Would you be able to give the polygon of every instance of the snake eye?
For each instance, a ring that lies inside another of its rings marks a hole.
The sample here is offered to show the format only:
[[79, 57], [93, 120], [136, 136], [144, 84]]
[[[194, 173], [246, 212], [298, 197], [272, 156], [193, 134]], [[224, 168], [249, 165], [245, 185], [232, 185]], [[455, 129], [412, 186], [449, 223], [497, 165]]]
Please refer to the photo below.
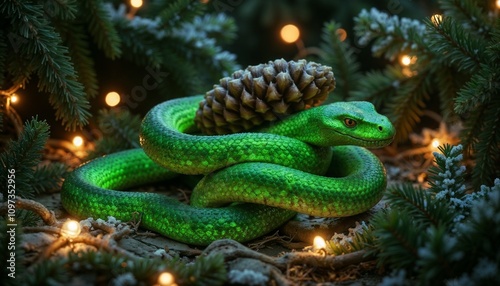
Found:
[[358, 123], [354, 120], [350, 118], [345, 118], [344, 121], [344, 123], [347, 127], [352, 128], [356, 126], [357, 124]]

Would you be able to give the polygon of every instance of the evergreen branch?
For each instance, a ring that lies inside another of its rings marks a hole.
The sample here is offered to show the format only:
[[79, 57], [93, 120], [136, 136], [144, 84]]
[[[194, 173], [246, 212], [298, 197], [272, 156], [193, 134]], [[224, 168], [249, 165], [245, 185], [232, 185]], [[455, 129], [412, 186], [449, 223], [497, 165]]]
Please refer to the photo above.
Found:
[[197, 81], [193, 81], [188, 85], [183, 84], [186, 78], [197, 78], [197, 66], [187, 61], [183, 60], [179, 53], [176, 50], [180, 47], [177, 45], [171, 46], [169, 45], [164, 47], [162, 55], [165, 63], [168, 63], [168, 66], [165, 66], [166, 72], [168, 72], [176, 85], [181, 89], [183, 94], [192, 94], [201, 91], [201, 82]]
[[55, 18], [60, 20], [64, 20], [66, 21], [75, 19], [77, 15], [78, 9], [77, 1], [73, 0], [49, 0], [45, 1], [43, 7], [45, 12], [49, 18]]
[[450, 225], [453, 220], [453, 215], [449, 213], [448, 202], [444, 202], [433, 199], [432, 194], [420, 188], [416, 188], [416, 189], [409, 185], [402, 185], [404, 186], [395, 187], [388, 190], [387, 195], [387, 200], [391, 206], [399, 211], [411, 216], [415, 223], [423, 227], [433, 226]]
[[87, 1], [82, 1], [81, 4], [83, 9], [82, 13], [88, 23], [88, 29], [99, 49], [103, 50], [106, 56], [112, 60], [121, 56], [121, 47], [120, 49], [121, 41], [119, 35], [112, 24], [110, 18], [110, 14], [101, 0], [89, 0]]
[[89, 104], [84, 94], [82, 85], [76, 81], [76, 75], [67, 53], [67, 48], [62, 46], [60, 37], [42, 14], [42, 7], [38, 5], [31, 5], [24, 2], [10, 1], [0, 4], [0, 11], [5, 14], [8, 14], [13, 26], [18, 27], [17, 33], [27, 40], [25, 44], [18, 47], [19, 58], [24, 58], [31, 59], [31, 64], [36, 71], [39, 78], [38, 88], [49, 93], [49, 101], [56, 110], [56, 119], [61, 120], [64, 125], [70, 130], [87, 123]]
[[189, 22], [196, 16], [201, 14], [205, 10], [205, 6], [198, 1], [194, 0], [176, 0], [172, 2], [164, 2], [169, 5], [159, 12], [159, 16], [166, 27], [173, 28], [179, 27], [184, 21]]
[[38, 194], [48, 192], [52, 192], [59, 189], [63, 181], [62, 179], [68, 170], [68, 166], [62, 163], [55, 162], [48, 165], [38, 166], [34, 169], [33, 178], [31, 185], [35, 193]]
[[437, 58], [440, 58], [442, 62], [448, 63], [459, 71], [465, 71], [471, 73], [475, 72], [479, 68], [480, 64], [484, 59], [487, 42], [476, 35], [470, 33], [464, 29], [461, 23], [450, 17], [444, 17], [442, 21], [434, 23], [429, 20], [426, 20], [429, 36], [428, 40], [430, 48]]
[[483, 117], [486, 107], [480, 106], [475, 112], [469, 113], [464, 123], [464, 127], [460, 134], [461, 142], [464, 146], [464, 148], [467, 154], [472, 154], [474, 149], [475, 144], [477, 144], [478, 137], [477, 135], [482, 128], [484, 123]]
[[465, 166], [459, 164], [463, 159], [463, 155], [462, 153], [463, 149], [462, 145], [455, 146], [451, 147], [448, 143], [443, 146], [439, 146], [438, 149], [441, 153], [434, 152], [434, 160], [436, 164], [429, 169], [429, 177], [430, 191], [436, 194], [436, 199], [446, 198], [448, 201], [452, 198], [462, 198], [465, 194], [466, 188], [464, 184], [465, 182]]
[[158, 20], [152, 20], [138, 16], [136, 16], [131, 20], [127, 20], [124, 7], [123, 6], [118, 10], [114, 11], [112, 14], [112, 20], [115, 25], [117, 31], [120, 35], [123, 47], [123, 54], [124, 58], [133, 62], [140, 66], [150, 65], [154, 67], [160, 67], [163, 61], [160, 42], [165, 33], [160, 31], [160, 26], [161, 22]]
[[381, 72], [379, 71], [369, 71], [357, 84], [357, 89], [351, 93], [351, 100], [369, 101], [373, 103], [377, 110], [381, 110], [385, 103], [391, 98], [395, 96], [397, 89], [402, 81], [408, 78], [403, 75], [399, 68], [392, 66], [387, 66], [385, 70]]
[[477, 0], [439, 0], [438, 3], [440, 8], [444, 11], [444, 15], [453, 18], [460, 23], [469, 30], [476, 31], [483, 36], [488, 37], [488, 34], [491, 28], [491, 22], [488, 18], [486, 14], [480, 6]]
[[374, 229], [374, 234], [376, 238], [376, 246], [379, 250], [378, 255], [378, 263], [380, 266], [385, 265], [399, 269], [411, 268], [418, 257], [418, 249], [422, 246], [425, 239], [423, 235], [425, 228], [421, 225], [417, 224], [413, 221], [412, 217], [404, 212], [393, 211], [387, 212], [380, 212], [374, 217], [372, 222]]
[[485, 123], [477, 138], [478, 140], [474, 147], [476, 154], [476, 165], [472, 172], [473, 183], [476, 188], [483, 184], [492, 184], [495, 177], [500, 177], [500, 170], [498, 167], [500, 164], [500, 156], [499, 152], [500, 148], [500, 127], [500, 100], [497, 96], [490, 104], [483, 114], [484, 118], [483, 119]]
[[[221, 44], [227, 44], [233, 41], [236, 37], [237, 27], [235, 22], [233, 18], [229, 17], [223, 13], [217, 14], [205, 14], [201, 16], [195, 16], [192, 22], [185, 22], [182, 26], [190, 28], [188, 32], [203, 31], [207, 38], [214, 39], [216, 43]], [[189, 37], [192, 38], [191, 34]]]
[[425, 106], [425, 100], [428, 99], [428, 91], [430, 83], [429, 72], [428, 70], [423, 70], [417, 75], [415, 75], [400, 82], [400, 84], [396, 91], [396, 96], [390, 99], [385, 109], [388, 116], [397, 131], [395, 141], [400, 142], [407, 140], [409, 134], [420, 120]]
[[420, 49], [419, 45], [425, 32], [425, 26], [418, 21], [407, 18], [400, 18], [396, 16], [389, 16], [387, 13], [381, 12], [373, 7], [369, 12], [363, 9], [358, 16], [354, 19], [355, 23], [354, 29], [357, 37], [359, 37], [359, 45], [367, 45], [372, 40], [376, 40], [372, 46], [372, 53], [378, 57], [384, 56], [390, 60], [394, 60], [399, 54], [404, 53], [411, 54]]
[[85, 92], [90, 99], [97, 95], [98, 89], [97, 77], [94, 68], [94, 62], [91, 56], [88, 38], [84, 30], [83, 26], [75, 23], [67, 24], [68, 23], [63, 23], [57, 26], [59, 31], [60, 31], [62, 39], [66, 42], [69, 48], [69, 54], [77, 72], [79, 80], [84, 86]]
[[464, 75], [449, 67], [443, 65], [439, 65], [433, 73], [434, 75], [433, 80], [438, 90], [439, 98], [440, 109], [442, 117], [445, 122], [455, 122], [459, 120], [457, 114], [454, 109], [454, 104], [456, 97], [456, 95], [460, 88], [463, 84], [465, 82]]
[[335, 94], [338, 94], [341, 100], [346, 100], [349, 96], [353, 89], [359, 82], [361, 77], [359, 64], [356, 60], [353, 53], [348, 44], [340, 39], [337, 31], [339, 26], [338, 24], [332, 21], [333, 22], [326, 23], [323, 29], [322, 38], [323, 42], [320, 47], [325, 53], [320, 57], [325, 64], [331, 66], [335, 76], [336, 82], [336, 90]]
[[140, 148], [139, 139], [139, 133], [141, 122], [140, 116], [133, 115], [127, 110], [120, 110], [113, 109], [109, 110], [102, 110], [99, 112], [98, 123], [101, 131], [104, 136], [96, 141], [94, 150], [88, 153], [87, 159], [98, 157], [107, 154], [123, 150], [134, 148]]
[[490, 64], [481, 64], [481, 67], [478, 72], [474, 73], [471, 78], [457, 94], [455, 101], [454, 110], [459, 114], [463, 114], [474, 111], [479, 105], [487, 105], [494, 98], [500, 94], [500, 74], [499, 70], [500, 66], [490, 62]]
[[[217, 31], [222, 27], [219, 23], [227, 22], [227, 18], [219, 16], [215, 17], [210, 16], [200, 17], [193, 18], [193, 23], [186, 23], [173, 30], [169, 36], [169, 43], [165, 43], [165, 46], [169, 46], [173, 52], [181, 56], [184, 61], [183, 65], [187, 64], [204, 67], [203, 72], [197, 72], [196, 77], [201, 78], [203, 83], [206, 83], [206, 87], [202, 90], [209, 89], [213, 82], [217, 82], [222, 76], [229, 76], [235, 70], [239, 68], [235, 61], [235, 56], [225, 51], [220, 47], [212, 36], [221, 31]], [[171, 46], [170, 42], [177, 43]], [[200, 90], [194, 90], [196, 93]], [[236, 29], [233, 26], [232, 30]]]
[[350, 228], [347, 236], [343, 234], [335, 234], [330, 240], [326, 240], [326, 251], [328, 254], [339, 255], [355, 252], [355, 251], [368, 250], [367, 254], [371, 255], [375, 254], [376, 250], [374, 247], [375, 243], [375, 238], [373, 232], [374, 231], [373, 226], [367, 226], [364, 224], [357, 224], [356, 228]]
[[127, 257], [122, 254], [90, 251], [69, 252], [67, 256], [60, 258], [47, 260], [42, 263], [37, 263], [31, 270], [32, 274], [21, 278], [26, 285], [39, 285], [66, 284], [70, 283], [70, 277], [80, 274], [83, 275], [87, 274], [91, 271], [97, 275], [98, 280], [106, 284], [115, 285], [152, 285], [157, 284], [159, 273], [167, 271], [174, 275], [176, 284], [181, 285], [223, 285], [227, 280], [223, 257], [220, 255], [201, 256], [192, 263], [188, 264], [177, 259], [171, 260], [162, 260], [158, 258], [150, 259], [144, 259]]
[[443, 283], [448, 277], [452, 277], [460, 273], [456, 271], [456, 266], [464, 257], [464, 253], [457, 250], [458, 240], [448, 233], [448, 229], [444, 226], [440, 226], [438, 227], [430, 227], [427, 231], [428, 240], [423, 247], [418, 250], [418, 256], [419, 258], [417, 262], [418, 274], [421, 285], [431, 285], [429, 284], [439, 285]]
[[[7, 186], [8, 170], [14, 168], [16, 179], [16, 194], [21, 197], [26, 198], [30, 198], [34, 196], [34, 191], [31, 185], [35, 176], [34, 168], [39, 164], [42, 150], [49, 136], [49, 125], [44, 121], [40, 121], [36, 117], [25, 123], [23, 131], [17, 141], [10, 141], [5, 152], [0, 154], [0, 173], [1, 175], [0, 182], [2, 186]], [[7, 188], [2, 188], [3, 197], [7, 199]]]

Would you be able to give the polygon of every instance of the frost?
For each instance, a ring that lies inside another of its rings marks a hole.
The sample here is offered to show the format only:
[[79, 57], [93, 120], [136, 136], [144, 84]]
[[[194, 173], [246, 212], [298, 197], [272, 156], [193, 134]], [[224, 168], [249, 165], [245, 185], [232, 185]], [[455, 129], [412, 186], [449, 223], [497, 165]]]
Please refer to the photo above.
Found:
[[164, 250], [166, 249], [160, 249], [156, 250], [153, 254], [156, 256], [162, 257], [166, 254], [168, 253]]
[[[393, 59], [398, 51], [401, 52], [405, 50], [409, 47], [414, 50], [418, 48], [418, 44], [414, 42], [413, 37], [417, 37], [421, 38], [425, 41], [424, 35], [426, 30], [425, 25], [419, 21], [406, 18], [400, 18], [395, 15], [391, 16], [374, 8], [369, 11], [363, 9], [355, 19], [356, 25], [356, 33], [359, 38], [359, 44], [366, 45], [371, 39], [376, 39], [372, 47], [372, 52], [379, 55], [384, 54], [386, 58]], [[398, 49], [392, 49], [396, 45], [400, 45]]]
[[406, 278], [406, 271], [404, 270], [399, 270], [396, 272], [394, 272], [389, 276], [384, 277], [379, 286], [398, 286], [413, 285]]
[[117, 276], [111, 281], [111, 285], [122, 286], [131, 285], [135, 285], [137, 284], [137, 280], [135, 278], [132, 273], [128, 272]]
[[267, 285], [269, 278], [261, 273], [256, 272], [252, 270], [244, 269], [246, 270], [236, 270], [232, 269], [228, 274], [229, 281], [232, 283], [236, 283], [246, 285]]

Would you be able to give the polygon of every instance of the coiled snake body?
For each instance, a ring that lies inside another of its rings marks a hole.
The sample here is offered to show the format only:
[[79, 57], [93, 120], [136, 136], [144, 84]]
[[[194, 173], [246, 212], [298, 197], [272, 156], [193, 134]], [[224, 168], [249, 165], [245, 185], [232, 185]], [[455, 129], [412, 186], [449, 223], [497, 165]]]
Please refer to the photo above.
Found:
[[[183, 242], [198, 245], [206, 245], [217, 239], [226, 238], [245, 241], [258, 237], [278, 227], [299, 212], [316, 216], [337, 217], [354, 215], [368, 210], [380, 200], [386, 185], [385, 169], [379, 160], [369, 151], [362, 147], [381, 147], [390, 143], [395, 133], [392, 125], [386, 117], [378, 114], [369, 102], [340, 102], [313, 108], [293, 115], [258, 132], [238, 133], [229, 135], [207, 136], [189, 134], [195, 130], [193, 119], [202, 96], [171, 100], [156, 106], [147, 114], [142, 124], [141, 139], [142, 149], [133, 149], [112, 154], [87, 162], [66, 176], [61, 195], [62, 204], [70, 214], [80, 217], [102, 217], [112, 216], [124, 221], [131, 220], [138, 212], [141, 216], [141, 226]], [[159, 194], [139, 192], [118, 191], [142, 184], [162, 181], [173, 177], [177, 174], [206, 174], [193, 191], [190, 206], [171, 198]]]

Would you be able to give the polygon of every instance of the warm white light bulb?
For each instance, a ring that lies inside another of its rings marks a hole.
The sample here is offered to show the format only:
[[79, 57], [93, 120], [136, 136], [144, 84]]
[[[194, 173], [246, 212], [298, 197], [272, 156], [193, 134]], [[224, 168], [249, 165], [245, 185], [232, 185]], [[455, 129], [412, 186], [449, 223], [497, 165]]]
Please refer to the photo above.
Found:
[[434, 138], [431, 143], [432, 147], [434, 148], [438, 148], [440, 144], [439, 140], [436, 138]]
[[339, 38], [339, 39], [341, 42], [345, 41], [347, 37], [347, 33], [345, 29], [341, 28], [340, 28], [336, 30], [336, 33]]
[[314, 239], [313, 244], [313, 250], [318, 251], [326, 248], [326, 243], [324, 239], [320, 236], [316, 236]]
[[135, 8], [139, 8], [143, 5], [143, 1], [141, 0], [131, 0], [130, 3], [131, 6]]
[[113, 107], [119, 104], [119, 103], [121, 99], [120, 95], [116, 92], [112, 91], [107, 94], [105, 98], [105, 101], [108, 106]]
[[401, 64], [405, 66], [409, 66], [412, 62], [412, 61], [411, 57], [407, 55], [403, 55], [400, 60]]
[[67, 220], [62, 226], [61, 230], [63, 235], [69, 238], [73, 238], [77, 236], [81, 233], [81, 227], [80, 223], [74, 220]]
[[281, 37], [283, 40], [284, 41], [288, 43], [293, 43], [297, 41], [299, 39], [300, 35], [300, 31], [297, 26], [296, 26], [292, 24], [288, 24], [288, 25], [283, 26], [280, 32]]
[[499, 10], [500, 8], [500, 0], [497, 0], [496, 2], [496, 6]]
[[172, 286], [176, 285], [174, 275], [169, 272], [164, 272], [160, 274], [158, 278], [158, 284], [162, 286]]
[[437, 25], [441, 24], [442, 20], [443, 20], [443, 16], [440, 14], [435, 14], [431, 16], [431, 21], [434, 25], [438, 26]]
[[79, 147], [83, 145], [84, 141], [82, 137], [80, 136], [75, 136], [72, 141], [74, 146]]
[[10, 102], [12, 103], [16, 103], [18, 100], [19, 99], [17, 95], [15, 94], [13, 94], [10, 98]]

